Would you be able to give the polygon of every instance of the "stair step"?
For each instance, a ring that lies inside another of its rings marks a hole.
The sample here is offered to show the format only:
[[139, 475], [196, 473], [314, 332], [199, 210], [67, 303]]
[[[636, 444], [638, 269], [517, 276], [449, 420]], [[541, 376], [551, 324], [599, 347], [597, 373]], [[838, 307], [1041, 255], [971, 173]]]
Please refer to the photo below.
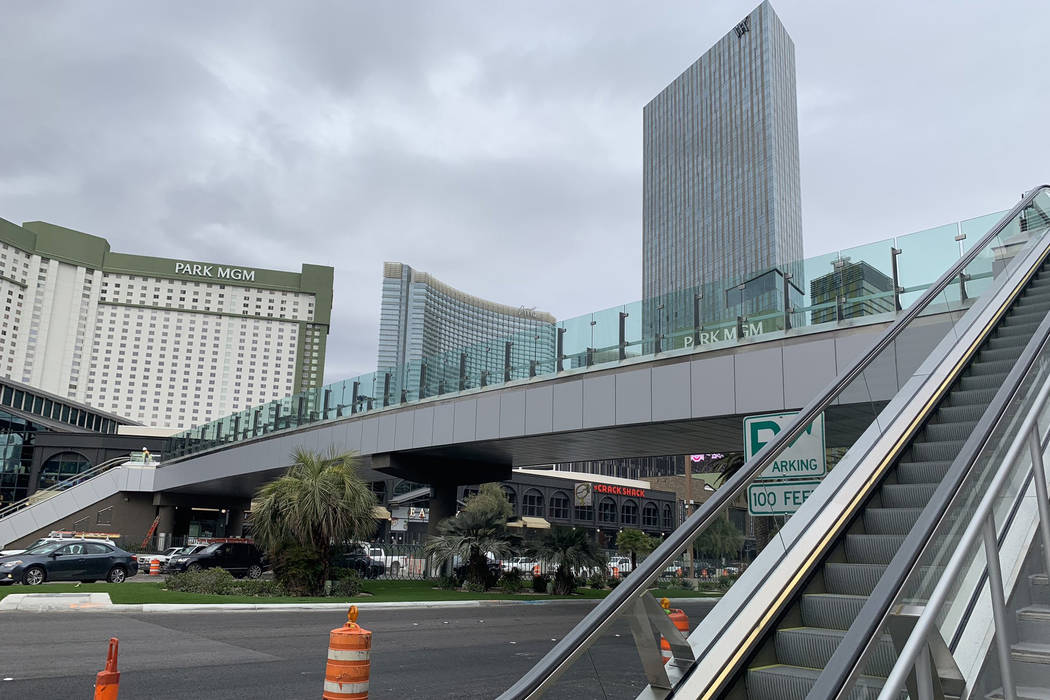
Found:
[[924, 435], [926, 440], [938, 442], [966, 440], [972, 432], [977, 421], [961, 421], [958, 422], [927, 423], [924, 429]]
[[[1028, 686], [1015, 686], [1015, 695], [1018, 700], [1050, 700], [1050, 690], [1044, 688], [1040, 688]], [[1001, 688], [986, 695], [987, 700], [1002, 700], [1005, 696]]]
[[[954, 440], [950, 441], [941, 441], [913, 442], [908, 449], [910, 459], [914, 461], [953, 461], [956, 457], [964, 444], [964, 440]], [[994, 394], [995, 389], [989, 390]]]
[[997, 373], [963, 376], [958, 382], [957, 387], [962, 390], [991, 389], [998, 389], [1002, 384], [1008, 373]]
[[1050, 644], [1037, 642], [1025, 641], [1016, 643], [1011, 646], [1011, 657], [1015, 660], [1029, 663], [1050, 664]]
[[922, 508], [929, 502], [938, 486], [938, 483], [909, 483], [907, 484], [885, 484], [880, 491], [880, 495], [883, 506], [889, 508]]
[[937, 410], [931, 417], [927, 425], [927, 430], [934, 425], [959, 423], [966, 422], [974, 425], [981, 417], [986, 409], [986, 407], [979, 404], [970, 404], [972, 405], [954, 406], [940, 406]]
[[897, 481], [902, 484], [916, 484], [939, 483], [943, 478], [952, 464], [951, 460], [937, 461], [900, 461], [895, 468]]
[[[820, 670], [816, 669], [778, 664], [749, 669], [746, 678], [747, 693], [749, 700], [804, 700], [820, 674]], [[884, 683], [884, 679], [861, 676], [852, 690], [846, 697], [850, 700], [876, 700]]]
[[823, 593], [818, 594], [803, 594], [801, 602], [801, 614], [803, 622], [807, 626], [831, 629], [847, 630], [867, 600], [866, 596]]
[[968, 390], [956, 389], [949, 393], [942, 403], [942, 406], [964, 406], [979, 405], [982, 409], [986, 408], [994, 397], [997, 389], [990, 389]]
[[914, 525], [922, 510], [921, 508], [866, 508], [863, 515], [864, 526], [867, 534], [886, 535], [906, 535]]
[[880, 578], [886, 569], [885, 565], [872, 564], [828, 562], [823, 566], [823, 573], [825, 588], [828, 593], [863, 596], [869, 596]]
[[845, 550], [847, 559], [852, 563], [875, 564], [888, 564], [899, 549], [905, 539], [905, 535], [885, 534], [848, 534], [846, 538]]
[[[787, 665], [824, 668], [841, 642], [846, 632], [839, 630], [803, 627], [803, 628], [778, 629], [776, 633], [775, 644], [778, 661]], [[891, 639], [888, 635], [882, 635], [869, 656], [865, 667], [871, 675], [885, 677], [889, 675], [897, 658]]]

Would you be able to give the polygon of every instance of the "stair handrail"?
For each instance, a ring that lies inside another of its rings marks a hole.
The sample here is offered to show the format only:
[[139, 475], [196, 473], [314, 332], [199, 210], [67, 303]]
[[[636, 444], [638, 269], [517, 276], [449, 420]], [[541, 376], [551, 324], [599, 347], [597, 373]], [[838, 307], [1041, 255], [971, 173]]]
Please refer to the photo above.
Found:
[[869, 349], [813, 399], [776, 435], [719, 488], [648, 556], [638, 566], [626, 580], [616, 587], [549, 651], [546, 655], [512, 686], [499, 696], [499, 700], [522, 700], [536, 697], [556, 680], [639, 596], [644, 595], [660, 575], [668, 562], [673, 561], [734, 499], [838, 397], [940, 294], [1017, 217], [1030, 207], [1038, 195], [1050, 191], [1050, 185], [1044, 184], [1030, 190], [966, 253], [953, 265], [889, 326]]
[[[114, 467], [129, 462], [129, 456], [121, 456], [103, 462], [44, 489], [37, 490], [32, 494], [9, 504], [0, 509], [0, 519], [5, 517], [25, 508], [48, 500], [58, 493], [85, 482]], [[41, 498], [41, 494], [46, 494], [56, 492], [51, 496]]]
[[[1040, 434], [1038, 422], [1042, 410], [1050, 397], [1050, 381], [1045, 381], [973, 514], [940, 578], [901, 651], [879, 697], [884, 700], [897, 696], [920, 653], [925, 648], [934, 626], [952, 588], [957, 584], [965, 564], [970, 560], [971, 548], [983, 537], [988, 564], [997, 653], [1004, 687], [1012, 687], [1009, 641], [1006, 634], [1005, 604], [999, 560], [999, 547], [995, 529], [993, 508], [1001, 493], [1015, 475], [1012, 470], [1023, 449], [1028, 449], [1033, 459], [1020, 491], [1026, 491], [1030, 476], [1036, 488], [1041, 533], [1046, 543], [1050, 543], [1050, 504], [1047, 497], [1046, 473], [1042, 455], [1045, 436]], [[1041, 350], [1050, 336], [1050, 311], [1039, 326], [1042, 337]], [[1044, 564], [1050, 572], [1050, 546], [1043, 548]], [[996, 564], [992, 566], [993, 552]]]

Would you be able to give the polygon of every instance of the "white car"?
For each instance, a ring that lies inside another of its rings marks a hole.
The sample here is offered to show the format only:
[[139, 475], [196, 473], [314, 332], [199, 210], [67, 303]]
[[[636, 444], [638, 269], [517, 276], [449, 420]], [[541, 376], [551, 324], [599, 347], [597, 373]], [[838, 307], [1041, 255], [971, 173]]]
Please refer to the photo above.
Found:
[[529, 557], [519, 556], [503, 562], [502, 567], [503, 571], [509, 572], [515, 569], [519, 570], [524, 575], [531, 574], [535, 571], [534, 567], [539, 563]]
[[614, 556], [609, 559], [607, 566], [607, 570], [610, 575], [613, 575], [615, 569], [617, 573], [621, 575], [630, 572], [632, 568], [630, 558], [625, 556]]
[[169, 547], [161, 553], [151, 554], [140, 554], [136, 556], [141, 563], [145, 562], [146, 573], [148, 573], [148, 569], [152, 561], [156, 560], [162, 568], [174, 554], [182, 549], [182, 547]]

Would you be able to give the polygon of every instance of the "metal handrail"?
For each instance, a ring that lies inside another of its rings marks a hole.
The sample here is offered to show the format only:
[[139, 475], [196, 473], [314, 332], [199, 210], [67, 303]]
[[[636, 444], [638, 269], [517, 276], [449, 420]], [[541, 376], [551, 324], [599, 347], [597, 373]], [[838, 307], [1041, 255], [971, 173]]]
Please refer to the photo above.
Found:
[[85, 482], [114, 467], [129, 461], [128, 455], [108, 460], [55, 484], [48, 488], [39, 490], [28, 496], [19, 500], [15, 501], [0, 509], [0, 519], [18, 511], [49, 499], [49, 497], [41, 499], [40, 495], [55, 492], [61, 492]]
[[898, 550], [810, 691], [813, 698], [841, 698], [846, 696], [859, 674], [868, 651], [877, 640], [878, 633], [895, 600], [919, 562], [975, 464], [985, 449], [1040, 354], [1050, 339], [1050, 313], [1047, 313], [968, 438], [901, 546]]
[[[1016, 435], [972, 517], [942, 575], [902, 650], [879, 696], [879, 700], [887, 700], [897, 695], [912, 667], [916, 665], [918, 655], [924, 648], [936, 622], [936, 615], [943, 607], [952, 588], [958, 581], [964, 565], [970, 561], [969, 552], [979, 537], [983, 537], [988, 569], [996, 631], [996, 643], [1005, 696], [1014, 697], [1010, 665], [1009, 641], [1006, 634], [1005, 605], [993, 508], [1003, 488], [1013, 476], [1012, 467], [1023, 449], [1028, 448], [1033, 459], [1029, 472], [1034, 476], [1040, 519], [1040, 530], [1045, 542], [1050, 543], [1050, 504], [1047, 497], [1046, 475], [1042, 457], [1042, 449], [1037, 420], [1050, 395], [1050, 381], [1046, 381]], [[1050, 546], [1043, 549], [1045, 564], [1050, 572]]]
[[639, 595], [643, 595], [658, 577], [663, 568], [693, 541], [775, 458], [786, 447], [853, 382], [992, 241], [1042, 193], [1050, 190], [1050, 185], [1043, 184], [1031, 190], [972, 248], [950, 268], [888, 327], [873, 345], [823, 391], [800, 411], [790, 423], [745, 464], [658, 547], [638, 567], [626, 581], [618, 586], [596, 606], [531, 669], [518, 681], [500, 696], [500, 700], [530, 698], [549, 685], [611, 625]]

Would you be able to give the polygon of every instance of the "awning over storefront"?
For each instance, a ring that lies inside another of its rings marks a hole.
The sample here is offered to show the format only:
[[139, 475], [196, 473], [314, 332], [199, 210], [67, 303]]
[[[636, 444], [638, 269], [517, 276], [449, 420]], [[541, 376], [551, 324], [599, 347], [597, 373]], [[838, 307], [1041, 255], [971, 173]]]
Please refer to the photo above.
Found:
[[395, 496], [389, 499], [389, 504], [394, 506], [398, 505], [402, 505], [416, 500], [423, 499], [429, 500], [431, 492], [430, 486], [427, 486]]
[[507, 524], [508, 527], [519, 528], [544, 529], [550, 529], [551, 525], [545, 518], [528, 516], [524, 516], [520, 519], [515, 521], [509, 521]]
[[376, 519], [385, 520], [391, 520], [391, 515], [390, 511], [386, 508], [382, 506], [375, 506], [373, 510], [373, 515]]

